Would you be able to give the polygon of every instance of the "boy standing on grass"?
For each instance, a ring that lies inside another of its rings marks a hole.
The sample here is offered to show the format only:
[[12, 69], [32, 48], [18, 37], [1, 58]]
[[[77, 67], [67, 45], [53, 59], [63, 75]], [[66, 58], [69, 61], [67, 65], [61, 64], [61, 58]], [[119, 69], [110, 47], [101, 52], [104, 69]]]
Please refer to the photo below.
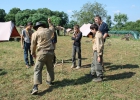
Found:
[[[74, 28], [74, 33], [72, 38], [70, 39], [74, 40], [72, 54], [72, 64], [71, 68], [72, 68], [77, 67], [76, 68], [77, 69], [79, 69], [81, 66], [81, 44], [82, 32], [80, 32], [79, 27], [79, 25], [75, 25]], [[78, 53], [78, 66], [76, 67], [76, 52]]]
[[95, 39], [93, 45], [93, 61], [91, 65], [91, 75], [92, 75], [94, 76], [92, 77], [97, 76], [97, 78], [93, 78], [94, 83], [95, 82], [99, 82], [103, 81], [103, 70], [102, 72], [103, 69], [102, 64], [103, 58], [102, 57], [104, 45], [104, 41], [102, 33], [99, 31], [98, 30], [98, 26], [96, 24], [92, 24], [90, 27], [92, 33], [95, 34]]
[[[30, 48], [31, 44], [31, 38], [33, 31], [31, 30], [33, 25], [31, 22], [28, 22], [25, 29], [23, 31], [22, 29], [21, 40], [21, 48], [24, 49], [24, 58], [26, 66], [26, 68], [29, 68], [29, 66], [33, 66], [34, 64], [33, 57], [32, 57]], [[29, 65], [28, 54], [30, 55], [30, 63]]]

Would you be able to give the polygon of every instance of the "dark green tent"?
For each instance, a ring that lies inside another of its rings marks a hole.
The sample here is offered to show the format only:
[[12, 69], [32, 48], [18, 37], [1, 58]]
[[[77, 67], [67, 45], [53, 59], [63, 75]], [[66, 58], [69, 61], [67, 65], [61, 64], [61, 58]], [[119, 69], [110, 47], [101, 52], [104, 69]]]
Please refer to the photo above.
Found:
[[112, 34], [129, 34], [133, 35], [135, 39], [139, 39], [139, 37], [140, 33], [137, 31], [110, 31], [107, 33]]

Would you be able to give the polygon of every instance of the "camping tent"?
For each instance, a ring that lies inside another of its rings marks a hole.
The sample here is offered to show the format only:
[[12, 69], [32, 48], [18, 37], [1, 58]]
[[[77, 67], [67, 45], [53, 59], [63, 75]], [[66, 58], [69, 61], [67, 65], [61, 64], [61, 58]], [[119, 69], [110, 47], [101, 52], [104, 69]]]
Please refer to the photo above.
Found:
[[90, 32], [90, 28], [91, 24], [84, 24], [80, 27], [80, 31], [81, 31], [83, 36], [88, 36], [88, 35]]
[[139, 37], [140, 33], [137, 31], [110, 31], [107, 33], [112, 34], [129, 34], [133, 35], [135, 39], [139, 39]]
[[9, 41], [10, 37], [20, 37], [20, 35], [17, 30], [13, 23], [10, 21], [8, 22], [0, 22], [0, 41]]
[[67, 33], [71, 31], [73, 29], [68, 28], [66, 31]]

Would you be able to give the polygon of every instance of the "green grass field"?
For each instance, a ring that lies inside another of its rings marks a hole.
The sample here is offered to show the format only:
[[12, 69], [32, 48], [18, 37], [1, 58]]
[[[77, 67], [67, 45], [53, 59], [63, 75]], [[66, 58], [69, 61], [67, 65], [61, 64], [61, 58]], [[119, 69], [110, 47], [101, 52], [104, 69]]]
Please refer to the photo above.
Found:
[[[46, 80], [46, 70], [45, 65], [43, 71], [43, 84], [39, 86], [39, 91], [38, 95], [30, 95], [30, 91], [33, 85], [33, 67], [26, 69], [23, 58], [23, 49], [20, 48], [20, 42], [1, 42], [0, 45], [0, 100], [140, 100], [140, 67], [139, 69], [140, 63], [140, 41], [131, 40], [129, 41], [122, 40], [118, 38], [113, 38], [107, 39], [105, 45], [104, 56], [105, 68], [106, 72], [104, 73], [105, 77], [103, 82], [99, 83], [94, 83], [89, 76], [90, 69], [90, 65], [92, 61], [92, 42], [89, 42], [90, 39], [86, 38], [82, 38], [82, 68], [78, 70], [69, 68], [71, 67], [71, 62], [72, 42], [69, 36], [59, 36], [58, 39], [56, 54], [58, 60], [58, 64], [55, 68], [55, 81], [53, 82], [56, 84], [52, 87], [47, 86], [45, 82]], [[61, 64], [61, 59], [65, 60], [63, 66]]]

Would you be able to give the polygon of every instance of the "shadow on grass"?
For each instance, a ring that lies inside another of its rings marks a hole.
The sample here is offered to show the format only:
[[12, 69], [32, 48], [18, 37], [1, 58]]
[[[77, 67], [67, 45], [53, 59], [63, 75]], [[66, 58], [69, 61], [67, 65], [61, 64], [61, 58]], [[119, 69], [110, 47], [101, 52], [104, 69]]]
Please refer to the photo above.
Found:
[[3, 75], [7, 74], [7, 72], [5, 70], [1, 69], [0, 70], [0, 76]]
[[49, 88], [43, 91], [38, 93], [37, 95], [42, 96], [44, 95], [48, 92], [52, 92], [52, 91], [54, 87], [49, 87]]
[[91, 64], [85, 64], [87, 65], [82, 65], [82, 68], [90, 68], [91, 66]]
[[105, 62], [104, 61], [104, 65], [107, 66], [111, 65], [113, 63]]
[[105, 76], [105, 77], [104, 81], [113, 80], [117, 80], [126, 79], [130, 78], [136, 74], [137, 73], [131, 72], [123, 72], [125, 73], [121, 73], [113, 75], [109, 75]]
[[61, 81], [56, 81], [54, 82], [54, 86], [50, 87], [47, 89], [37, 94], [40, 96], [41, 96], [45, 95], [47, 92], [50, 92], [54, 89], [62, 87], [71, 86], [73, 86], [85, 84], [91, 81], [92, 81], [92, 79], [89, 74], [85, 74], [85, 75], [77, 79], [64, 79]]
[[[91, 66], [91, 62], [90, 64], [82, 65], [82, 68], [90, 68]], [[111, 65], [112, 63], [105, 62], [104, 65], [107, 66]]]
[[[67, 60], [63, 59], [63, 63], [72, 63], [72, 59], [65, 59]], [[62, 59], [57, 59], [57, 63], [62, 63]], [[85, 60], [89, 58], [83, 58], [80, 60]], [[77, 59], [76, 60], [77, 62]]]
[[139, 66], [137, 65], [128, 64], [124, 65], [113, 65], [105, 67], [110, 69], [108, 70], [116, 70], [121, 68], [122, 69], [128, 69], [135, 68], [139, 68]]

